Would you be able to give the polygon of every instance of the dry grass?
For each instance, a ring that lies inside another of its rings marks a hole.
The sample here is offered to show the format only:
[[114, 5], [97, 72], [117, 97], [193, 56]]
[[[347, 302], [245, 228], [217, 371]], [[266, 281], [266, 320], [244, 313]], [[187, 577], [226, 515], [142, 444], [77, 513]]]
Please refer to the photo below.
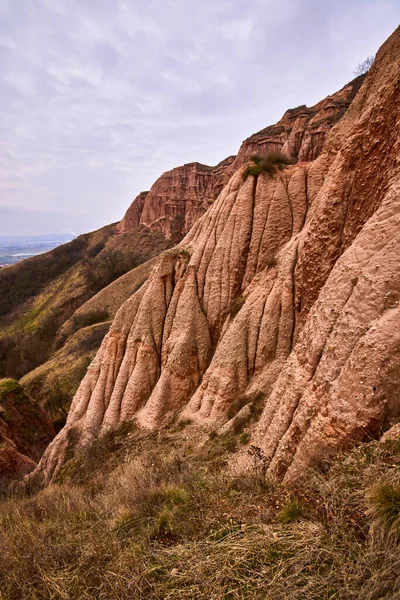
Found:
[[367, 513], [371, 518], [371, 532], [375, 539], [394, 546], [398, 545], [400, 541], [400, 486], [391, 484], [390, 482], [382, 481], [372, 487], [368, 494], [368, 508]]
[[[31, 498], [11, 498], [0, 505], [0, 600], [40, 599], [97, 600], [122, 599], [296, 599], [391, 600], [400, 596], [400, 554], [394, 546], [382, 547], [369, 532], [376, 515], [367, 515], [366, 510], [376, 498], [369, 490], [380, 480], [396, 487], [395, 476], [400, 466], [400, 443], [369, 444], [343, 456], [322, 472], [317, 470], [289, 491], [278, 485], [263, 485], [255, 474], [239, 477], [229, 476], [226, 465], [227, 454], [197, 453], [172, 429], [148, 435], [126, 429], [119, 434], [107, 436], [66, 468], [61, 483], [53, 485]], [[384, 493], [384, 506], [388, 497], [392, 507], [394, 495]]]
[[244, 181], [250, 176], [257, 176], [261, 174], [265, 174], [271, 176], [275, 174], [278, 170], [282, 170], [284, 166], [293, 164], [293, 160], [279, 152], [270, 152], [264, 156], [255, 155], [251, 157], [252, 165], [247, 166], [242, 175]]

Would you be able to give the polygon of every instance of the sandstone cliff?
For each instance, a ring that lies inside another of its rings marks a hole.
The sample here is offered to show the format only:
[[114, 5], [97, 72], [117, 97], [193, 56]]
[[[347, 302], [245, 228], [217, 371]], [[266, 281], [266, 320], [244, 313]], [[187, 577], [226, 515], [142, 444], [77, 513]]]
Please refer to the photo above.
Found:
[[163, 232], [167, 239], [174, 238], [178, 242], [188, 232], [197, 219], [203, 215], [222, 189], [229, 177], [228, 170], [235, 157], [229, 157], [213, 168], [196, 162], [187, 164], [173, 169], [163, 174], [154, 184], [149, 192], [141, 192], [132, 203], [118, 227], [118, 232], [123, 233], [140, 224]]
[[287, 110], [279, 122], [260, 131], [243, 142], [237, 156], [230, 156], [213, 168], [199, 163], [190, 163], [164, 173], [154, 184], [149, 192], [141, 192], [132, 203], [118, 227], [118, 232], [123, 233], [141, 224], [162, 231], [166, 238], [180, 241], [189, 231], [198, 218], [202, 216], [217, 197], [236, 170], [255, 154], [264, 154], [271, 151], [281, 151], [299, 161], [310, 161], [318, 157], [322, 150], [326, 135], [335, 123], [339, 121], [348, 108], [364, 80], [364, 76], [359, 76], [339, 91], [311, 107], [302, 106]]
[[270, 126], [251, 136], [243, 142], [232, 168], [237, 169], [254, 154], [264, 154], [271, 151], [281, 151], [287, 155], [293, 157], [300, 162], [311, 161], [317, 158], [322, 151], [327, 133], [343, 116], [363, 83], [365, 76], [361, 75], [334, 94], [329, 96], [312, 107], [302, 106], [287, 110], [280, 121], [276, 125]]
[[[252, 444], [258, 447], [271, 476], [292, 481], [315, 458], [369, 437], [376, 437], [400, 419], [397, 391], [400, 383], [400, 262], [398, 248], [400, 229], [400, 79], [400, 32], [398, 28], [379, 51], [375, 63], [345, 114], [328, 134], [323, 149], [311, 134], [312, 114], [303, 135], [297, 138], [293, 130], [280, 141], [285, 150], [298, 152], [300, 162], [272, 175], [265, 173], [243, 179], [244, 166], [240, 165], [209, 210], [195, 223], [179, 246], [162, 254], [146, 283], [122, 305], [73, 402], [66, 426], [46, 451], [39, 470], [48, 480], [55, 476], [75, 446], [80, 446], [127, 420], [136, 419], [141, 426], [155, 428], [177, 412], [202, 427], [229, 427], [236, 418], [245, 416], [255, 398], [263, 400], [263, 411], [257, 424], [250, 431]], [[268, 132], [258, 134], [262, 149], [271, 149]], [[309, 119], [301, 112], [285, 114], [284, 120]], [[245, 469], [247, 456], [244, 450], [240, 458]], [[232, 409], [236, 404], [240, 413], [232, 418]], [[331, 110], [329, 102], [317, 110]]]

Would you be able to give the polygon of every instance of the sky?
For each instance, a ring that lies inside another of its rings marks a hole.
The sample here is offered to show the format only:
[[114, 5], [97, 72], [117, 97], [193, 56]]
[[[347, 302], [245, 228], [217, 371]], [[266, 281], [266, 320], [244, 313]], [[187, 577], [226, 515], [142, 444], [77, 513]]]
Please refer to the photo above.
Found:
[[227, 156], [236, 154], [242, 139], [278, 120], [286, 110], [302, 104], [312, 105], [352, 80], [355, 67], [378, 48], [398, 25], [400, 13], [399, 0], [341, 0], [333, 1], [307, 0], [0, 0], [0, 234], [84, 233], [120, 219], [140, 190], [147, 190], [162, 172], [191, 161], [214, 165]]

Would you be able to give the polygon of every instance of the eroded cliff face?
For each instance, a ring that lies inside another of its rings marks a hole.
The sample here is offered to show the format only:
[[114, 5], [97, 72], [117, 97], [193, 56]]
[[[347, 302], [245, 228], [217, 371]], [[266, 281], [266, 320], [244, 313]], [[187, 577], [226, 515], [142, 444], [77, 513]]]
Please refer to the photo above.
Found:
[[154, 183], [149, 192], [141, 192], [130, 206], [118, 227], [118, 232], [123, 233], [140, 224], [144, 225], [152, 229], [162, 231], [167, 239], [175, 238], [178, 242], [190, 229], [197, 219], [201, 217], [219, 194], [229, 178], [228, 170], [235, 157], [229, 157], [215, 167], [211, 167], [197, 163], [190, 163], [174, 169], [165, 173]]
[[[45, 452], [39, 471], [48, 480], [56, 475], [73, 449], [127, 420], [136, 419], [141, 426], [156, 428], [174, 414], [193, 420], [194, 426], [229, 428], [237, 416], [230, 420], [227, 412], [240, 399], [240, 415], [246, 413], [255, 397], [264, 401], [261, 417], [251, 431], [251, 444], [259, 446], [271, 477], [292, 481], [315, 459], [370, 436], [377, 436], [400, 419], [400, 405], [397, 392], [400, 382], [400, 163], [400, 32], [398, 28], [381, 49], [372, 68], [348, 110], [327, 137], [323, 150], [314, 161], [317, 143], [311, 142], [306, 130], [300, 142], [291, 130], [281, 147], [298, 147], [300, 162], [274, 174], [243, 177], [244, 168], [241, 164], [207, 212], [196, 222], [180, 245], [162, 254], [147, 282], [119, 309], [112, 326], [75, 397], [66, 427]], [[248, 458], [245, 448], [235, 462], [245, 469]], [[329, 102], [318, 110], [331, 110]]]
[[215, 167], [211, 167], [197, 163], [190, 163], [164, 173], [154, 184], [149, 192], [141, 192], [132, 203], [118, 227], [118, 232], [123, 233], [141, 224], [162, 231], [166, 238], [180, 241], [190, 230], [194, 224], [208, 209], [228, 182], [231, 176], [255, 154], [265, 154], [272, 151], [281, 151], [290, 157], [301, 162], [314, 160], [319, 156], [324, 145], [326, 135], [333, 126], [344, 114], [361, 86], [364, 76], [360, 76], [348, 84], [338, 92], [311, 107], [302, 106], [286, 111], [281, 120], [275, 125], [267, 127], [244, 141], [237, 156], [228, 157]]
[[289, 156], [294, 158], [300, 162], [314, 161], [321, 153], [324, 146], [326, 135], [330, 130], [344, 115], [364, 81], [365, 76], [361, 75], [334, 94], [329, 96], [312, 107], [302, 106], [287, 110], [280, 121], [276, 125], [270, 126], [251, 136], [243, 142], [232, 168], [236, 169], [243, 165], [253, 154], [265, 154], [272, 151], [280, 151]]

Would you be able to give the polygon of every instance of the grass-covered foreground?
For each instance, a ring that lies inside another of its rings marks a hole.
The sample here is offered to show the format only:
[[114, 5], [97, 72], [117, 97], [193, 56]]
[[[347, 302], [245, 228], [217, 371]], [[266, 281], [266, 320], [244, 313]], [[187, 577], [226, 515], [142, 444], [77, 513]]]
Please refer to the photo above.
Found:
[[234, 477], [228, 474], [227, 459], [234, 444], [214, 435], [201, 453], [192, 449], [184, 431], [169, 429], [155, 435], [123, 432], [97, 441], [85, 455], [68, 463], [58, 483], [30, 497], [6, 499], [0, 505], [0, 600], [26, 600], [63, 599], [67, 600], [158, 599], [356, 599], [371, 600], [400, 598], [400, 550], [398, 545], [400, 530], [400, 441], [366, 444], [308, 475], [304, 482], [289, 490], [264, 480], [257, 468], [248, 476]]

